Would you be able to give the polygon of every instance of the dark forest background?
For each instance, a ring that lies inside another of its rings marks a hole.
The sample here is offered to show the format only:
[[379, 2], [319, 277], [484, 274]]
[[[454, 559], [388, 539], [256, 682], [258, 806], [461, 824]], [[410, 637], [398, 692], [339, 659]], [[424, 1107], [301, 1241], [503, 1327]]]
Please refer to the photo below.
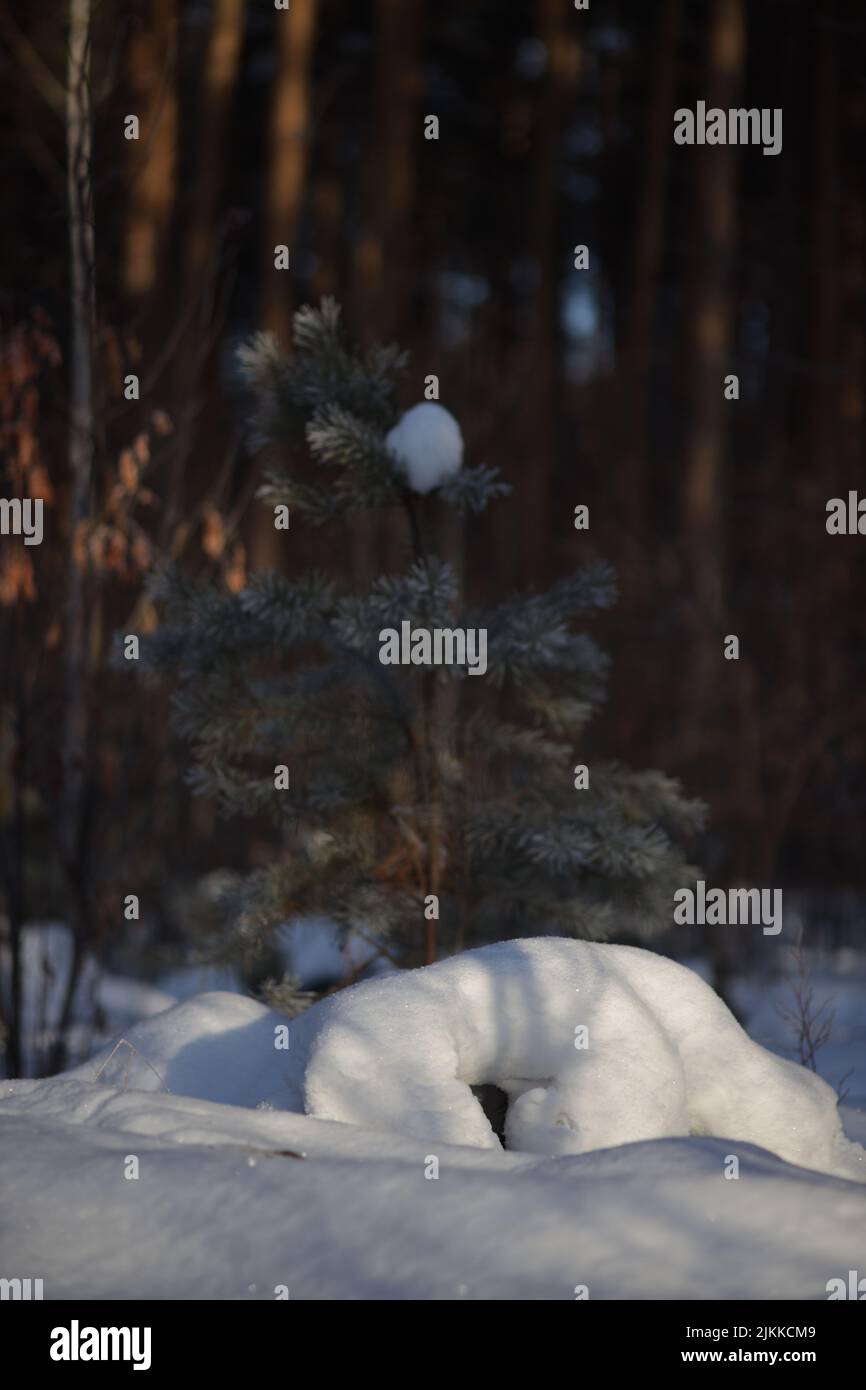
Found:
[[[621, 602], [594, 630], [613, 658], [609, 703], [591, 735], [607, 756], [670, 773], [710, 806], [709, 830], [696, 856], [714, 883], [745, 882], [821, 892], [862, 889], [866, 748], [866, 570], [862, 538], [826, 534], [826, 501], [864, 486], [866, 360], [866, 13], [858, 0], [660, 0], [573, 7], [569, 0], [293, 0], [288, 15], [261, 0], [93, 0], [88, 91], [69, 92], [68, 46], [90, 0], [0, 0], [0, 91], [5, 207], [0, 230], [0, 495], [46, 498], [46, 542], [38, 548], [0, 539], [0, 900], [10, 922], [52, 914], [76, 926], [78, 949], [109, 953], [123, 943], [123, 895], [135, 891], [166, 938], [182, 930], [187, 891], [204, 872], [261, 863], [272, 847], [265, 824], [225, 824], [185, 787], [186, 752], [171, 736], [166, 694], [135, 685], [110, 662], [115, 632], [146, 631], [156, 620], [143, 583], [159, 556], [238, 588], [253, 567], [298, 573], [311, 563], [360, 578], [402, 565], [400, 541], [385, 524], [354, 525], [342, 545], [294, 523], [288, 541], [254, 497], [263, 463], [249, 451], [234, 352], [258, 328], [288, 341], [293, 309], [333, 294], [357, 340], [397, 340], [412, 353], [404, 405], [416, 403], [431, 372], [465, 433], [468, 460], [498, 466], [514, 492], [471, 526], [464, 555], [471, 596], [545, 585], [595, 554], [618, 568]], [[682, 148], [673, 143], [673, 110], [696, 103], [783, 108], [783, 153], [767, 158], [755, 147]], [[83, 122], [93, 119], [89, 176], [68, 181], [68, 159]], [[77, 225], [79, 262], [93, 271], [78, 285], [69, 265]], [[740, 662], [720, 659], [727, 633], [740, 636]], [[291, 272], [273, 270], [276, 243], [290, 246]], [[572, 528], [577, 503], [590, 506], [590, 532]], [[140, 116], [140, 140], [123, 139], [127, 114]], [[739, 375], [740, 400], [724, 400], [726, 374]], [[574, 270], [575, 245], [589, 246], [590, 270]], [[127, 374], [140, 376], [140, 400], [124, 398]], [[439, 116], [439, 140], [424, 139], [426, 115]]]

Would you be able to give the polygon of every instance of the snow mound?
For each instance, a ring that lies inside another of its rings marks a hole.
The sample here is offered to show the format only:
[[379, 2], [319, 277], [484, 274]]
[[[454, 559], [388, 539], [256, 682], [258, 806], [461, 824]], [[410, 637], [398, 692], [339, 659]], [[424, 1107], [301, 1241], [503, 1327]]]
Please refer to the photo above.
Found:
[[463, 439], [459, 425], [451, 413], [442, 406], [432, 402], [423, 402], [407, 411], [386, 437], [386, 447], [395, 458], [411, 489], [420, 494], [425, 494], [437, 487], [459, 471], [463, 456]]
[[[860, 1177], [863, 1151], [840, 1135], [831, 1088], [750, 1042], [712, 991], [691, 972], [644, 951], [543, 939], [490, 947], [423, 970], [390, 976], [345, 990], [292, 1021], [234, 993], [205, 994], [134, 1025], [82, 1068], [48, 1080], [0, 1082], [0, 1270], [39, 1272], [47, 1299], [275, 1299], [478, 1299], [573, 1299], [579, 1287], [593, 1299], [825, 1299], [829, 1283], [857, 1267], [866, 1212], [866, 1187], [838, 1176]], [[509, 1139], [531, 1152], [500, 1149], [469, 1086], [497, 1079], [510, 1092]], [[866, 1138], [866, 1113], [846, 1111], [851, 1137]], [[635, 1136], [683, 1125], [682, 1133], [630, 1142]], [[588, 1027], [587, 1049], [574, 1049], [574, 1029]], [[288, 1026], [288, 1051], [274, 1044]]]
[[337, 994], [306, 1015], [305, 1108], [312, 1115], [443, 1143], [495, 1148], [499, 1143], [470, 1086], [495, 1083], [510, 1097], [505, 1135], [510, 1149], [552, 1155], [572, 1155], [620, 1144], [690, 1135], [714, 1135], [758, 1145], [795, 1164], [866, 1181], [866, 1151], [844, 1138], [833, 1088], [811, 1072], [778, 1057], [751, 1041], [713, 990], [690, 970], [644, 949], [541, 937], [487, 946], [426, 968], [366, 982]]
[[494, 1084], [507, 1094], [506, 1142], [509, 1152], [563, 1157], [635, 1142], [700, 1135], [757, 1145], [794, 1164], [866, 1182], [866, 1152], [842, 1133], [834, 1090], [816, 1075], [775, 1055], [751, 1041], [712, 989], [690, 970], [644, 949], [543, 938], [490, 945], [420, 970], [390, 974], [341, 990], [292, 1021], [246, 997], [225, 993], [204, 994], [139, 1023], [66, 1077], [129, 1091], [162, 1092], [226, 1104], [293, 1112], [433, 1143], [502, 1151], [472, 1086]]
[[[219, 991], [193, 997], [131, 1027], [116, 1041], [62, 1076], [126, 1090], [169, 1093], [232, 1105], [253, 1106], [265, 1104], [275, 1109], [301, 1111], [303, 1107], [300, 1083], [303, 1061], [290, 1051], [292, 1024], [283, 1016], [245, 996]], [[289, 1052], [276, 1046], [289, 1026]]]

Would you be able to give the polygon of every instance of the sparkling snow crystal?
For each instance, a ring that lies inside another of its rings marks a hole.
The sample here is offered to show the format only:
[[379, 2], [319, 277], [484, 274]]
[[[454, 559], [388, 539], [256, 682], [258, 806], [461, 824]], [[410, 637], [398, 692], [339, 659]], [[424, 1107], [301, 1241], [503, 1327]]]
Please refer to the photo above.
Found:
[[424, 402], [408, 410], [386, 437], [386, 446], [394, 456], [411, 489], [420, 494], [425, 494], [437, 487], [459, 471], [463, 456], [463, 442], [461, 430], [455, 418], [441, 405], [431, 402]]

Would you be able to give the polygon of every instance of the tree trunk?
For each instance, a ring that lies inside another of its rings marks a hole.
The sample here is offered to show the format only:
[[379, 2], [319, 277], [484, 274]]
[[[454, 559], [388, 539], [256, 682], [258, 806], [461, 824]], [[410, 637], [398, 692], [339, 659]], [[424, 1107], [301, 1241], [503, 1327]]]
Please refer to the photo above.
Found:
[[69, 1022], [87, 924], [87, 860], [86, 827], [88, 715], [87, 691], [88, 595], [88, 557], [81, 533], [91, 511], [95, 429], [93, 383], [93, 352], [95, 332], [94, 233], [92, 192], [91, 29], [91, 0], [70, 0], [66, 111], [67, 179], [71, 291], [70, 302], [70, 413], [68, 447], [70, 481], [69, 504], [69, 546], [65, 664], [65, 720], [63, 732], [62, 781], [58, 826], [61, 859], [70, 885], [70, 925], [75, 941], [73, 969], [66, 983], [60, 1028], [51, 1060], [55, 1066], [63, 1064], [65, 1031]]
[[414, 187], [414, 147], [421, 136], [419, 102], [421, 87], [419, 59], [424, 14], [423, 0], [376, 0], [374, 32], [375, 49], [372, 89], [372, 113], [362, 174], [362, 229], [354, 254], [354, 327], [362, 342], [403, 337], [407, 304], [415, 279], [415, 249], [409, 217]]
[[[695, 183], [695, 243], [687, 337], [687, 364], [690, 404], [683, 479], [682, 509], [688, 581], [695, 610], [695, 638], [721, 660], [719, 624], [723, 615], [723, 582], [721, 504], [728, 412], [737, 407], [724, 398], [724, 376], [735, 368], [731, 358], [734, 318], [734, 264], [736, 244], [736, 204], [737, 148], [731, 145], [695, 148], [691, 152]], [[743, 0], [713, 0], [710, 12], [705, 86], [707, 107], [730, 108], [737, 105], [745, 53], [745, 17]]]
[[[687, 605], [685, 637], [689, 645], [681, 726], [692, 731], [691, 752], [697, 751], [704, 732], [719, 715], [719, 688], [725, 666], [722, 640], [727, 626], [724, 589], [722, 499], [729, 412], [738, 406], [724, 397], [724, 377], [737, 368], [732, 359], [735, 285], [737, 146], [697, 146], [691, 153], [695, 185], [695, 241], [689, 298], [685, 368], [689, 409], [681, 500], [681, 514]], [[714, 0], [710, 8], [704, 90], [708, 107], [727, 109], [737, 106], [742, 79], [746, 41], [744, 0]], [[734, 965], [729, 929], [709, 927], [706, 940], [712, 956], [715, 988], [727, 999]], [[727, 680], [735, 683], [739, 674], [733, 662]]]
[[[159, 253], [164, 243], [175, 201], [176, 182], [177, 102], [174, 72], [177, 42], [176, 0], [152, 0], [152, 19], [148, 27], [134, 34], [130, 45], [129, 78], [133, 101], [131, 113], [140, 117], [140, 139], [129, 146], [133, 173], [129, 193], [123, 272], [124, 289], [131, 298], [138, 299], [149, 295], [157, 284], [160, 264]], [[205, 170], [214, 161], [204, 161]]]
[[[227, 157], [227, 139], [232, 103], [237, 83], [247, 0], [217, 0], [204, 63], [202, 84], [197, 103], [199, 122], [195, 137], [197, 177], [183, 253], [183, 278], [179, 300], [183, 331], [172, 367], [173, 422], [176, 427], [171, 447], [171, 483], [163, 520], [164, 542], [169, 545], [178, 522], [188, 511], [187, 475], [203, 407], [208, 372], [213, 356], [221, 303], [218, 288], [224, 229], [220, 221], [220, 203]], [[213, 476], [212, 452], [222, 447], [222, 437], [213, 437], [201, 454], [206, 455], [208, 476]]]
[[293, 271], [277, 271], [274, 266], [274, 246], [285, 244], [292, 259], [298, 250], [298, 231], [305, 198], [310, 139], [311, 101], [311, 71], [317, 28], [318, 0], [303, 0], [276, 15], [278, 38], [278, 64], [274, 85], [270, 132], [270, 149], [265, 211], [261, 293], [261, 319], [264, 327], [277, 335], [285, 347], [290, 344], [294, 304]]
[[539, 26], [547, 57], [546, 77], [537, 113], [528, 204], [530, 221], [528, 240], [529, 257], [537, 269], [537, 287], [529, 313], [522, 375], [527, 399], [521, 419], [525, 434], [526, 471], [521, 489], [519, 544], [523, 578], [539, 582], [549, 576], [554, 551], [551, 541], [556, 534], [554, 496], [558, 459], [560, 333], [559, 320], [561, 282], [559, 251], [560, 134], [567, 105], [574, 100], [580, 65], [580, 52], [570, 16], [558, 0], [539, 0]]
[[[25, 890], [26, 838], [26, 819], [24, 805], [29, 747], [28, 709], [22, 681], [16, 677], [15, 688], [15, 750], [11, 768], [12, 800], [10, 823], [6, 839], [5, 871], [7, 912], [10, 948], [10, 985], [8, 1016], [4, 1001], [0, 1000], [0, 1019], [5, 1025], [4, 1041], [7, 1075], [13, 1077], [24, 1075], [23, 1019], [24, 1013], [24, 986], [22, 966], [22, 936], [26, 913]], [[20, 604], [12, 620], [13, 642], [10, 659], [15, 662], [24, 645], [21, 640], [24, 614]]]
[[[808, 390], [807, 456], [801, 460], [796, 498], [804, 516], [822, 516], [829, 495], [827, 483], [837, 475], [840, 444], [848, 444], [840, 382], [847, 377], [848, 363], [843, 358], [841, 323], [841, 215], [838, 100], [838, 74], [835, 50], [836, 36], [828, 29], [834, 18], [834, 7], [830, 3], [816, 19], [814, 74], [814, 164], [812, 204], [810, 338], [808, 353], [813, 374]], [[813, 718], [845, 701], [844, 676], [845, 657], [840, 649], [838, 628], [829, 632], [818, 620], [817, 630], [822, 633], [824, 651], [816, 663], [814, 647], [800, 641], [801, 680], [814, 702]], [[799, 565], [799, 583], [805, 590], [802, 611], [831, 612], [843, 599], [849, 583], [850, 561], [842, 546], [831, 545], [823, 563], [812, 572]], [[848, 184], [845, 203], [850, 209], [853, 184]], [[844, 254], [847, 271], [851, 270], [850, 245]], [[862, 474], [862, 455], [850, 477]]]
[[[421, 88], [419, 61], [424, 15], [424, 0], [376, 0], [374, 15], [374, 53], [369, 116], [360, 180], [361, 230], [352, 255], [352, 328], [359, 341], [367, 346], [377, 341], [403, 340], [407, 330], [407, 310], [416, 281], [417, 243], [410, 216], [415, 185], [415, 145], [421, 137], [419, 99]], [[381, 517], [357, 518], [353, 538], [353, 567], [358, 578], [382, 568], [390, 572], [403, 568], [410, 545], [402, 514], [395, 510]]]
[[654, 326], [658, 287], [664, 251], [665, 213], [669, 165], [672, 151], [671, 116], [675, 104], [677, 53], [683, 0], [663, 0], [657, 35], [642, 156], [640, 182], [635, 219], [621, 372], [618, 376], [614, 418], [623, 423], [623, 447], [620, 465], [620, 504], [627, 550], [632, 553], [639, 548], [648, 493], [650, 389], [653, 366]]
[[216, 0], [204, 68], [203, 81], [198, 103], [200, 124], [197, 134], [196, 185], [185, 250], [186, 290], [197, 297], [209, 277], [209, 271], [219, 251], [218, 231], [220, 202], [227, 157], [226, 141], [231, 110], [238, 78], [240, 56], [243, 42], [246, 0]]

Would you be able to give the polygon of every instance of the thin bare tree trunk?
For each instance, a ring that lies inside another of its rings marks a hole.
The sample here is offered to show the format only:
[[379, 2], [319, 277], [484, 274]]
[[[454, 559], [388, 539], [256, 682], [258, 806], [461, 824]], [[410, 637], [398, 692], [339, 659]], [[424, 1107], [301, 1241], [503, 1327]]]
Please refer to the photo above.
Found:
[[70, 481], [66, 643], [65, 652], [65, 715], [62, 756], [62, 784], [58, 826], [61, 858], [71, 890], [69, 923], [74, 939], [73, 965], [67, 983], [51, 1063], [62, 1066], [65, 1032], [70, 1020], [75, 989], [83, 958], [87, 894], [86, 827], [88, 717], [86, 679], [88, 628], [87, 603], [88, 559], [81, 531], [91, 512], [95, 429], [93, 382], [93, 351], [95, 331], [94, 234], [92, 190], [91, 31], [91, 0], [70, 0], [66, 112], [67, 142], [67, 185], [71, 290], [70, 301], [70, 413], [68, 447]]
[[[28, 709], [22, 681], [16, 678], [15, 700], [15, 751], [12, 769], [12, 812], [6, 840], [5, 872], [7, 909], [10, 945], [10, 986], [8, 1018], [4, 1017], [5, 1008], [0, 1000], [0, 1022], [4, 1023], [7, 1073], [10, 1077], [23, 1075], [24, 1058], [23, 1015], [24, 986], [22, 968], [22, 931], [26, 915], [25, 894], [26, 822], [24, 806], [27, 761], [29, 748]], [[20, 604], [12, 619], [13, 639], [10, 659], [14, 662], [23, 646], [21, 639], [24, 615]]]

